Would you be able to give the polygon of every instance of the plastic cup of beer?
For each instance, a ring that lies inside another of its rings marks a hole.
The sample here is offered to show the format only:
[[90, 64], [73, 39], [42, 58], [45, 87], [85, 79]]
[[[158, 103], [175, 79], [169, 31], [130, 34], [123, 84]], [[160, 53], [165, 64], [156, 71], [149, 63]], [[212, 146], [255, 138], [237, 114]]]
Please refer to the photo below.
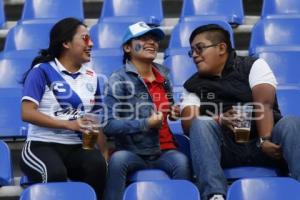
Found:
[[[99, 133], [99, 125], [96, 124], [91, 122], [87, 126], [86, 124], [87, 128], [86, 130], [82, 132], [82, 148], [88, 150], [94, 149], [95, 145], [96, 145]], [[90, 120], [97, 121], [98, 119], [98, 117], [96, 115], [89, 113], [87, 114], [86, 114], [83, 116], [92, 119]]]
[[233, 110], [234, 110], [237, 112], [237, 116], [236, 125], [234, 128], [234, 134], [236, 143], [245, 143], [249, 142], [250, 136], [251, 123], [253, 106], [243, 105], [239, 105], [237, 106], [233, 106]]

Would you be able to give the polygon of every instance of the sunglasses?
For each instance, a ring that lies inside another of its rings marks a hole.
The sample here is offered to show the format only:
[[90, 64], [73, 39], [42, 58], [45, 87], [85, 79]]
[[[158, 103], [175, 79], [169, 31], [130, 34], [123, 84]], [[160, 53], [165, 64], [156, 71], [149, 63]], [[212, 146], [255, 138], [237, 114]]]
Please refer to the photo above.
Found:
[[81, 39], [85, 42], [86, 46], [87, 44], [88, 46], [91, 40], [91, 38], [89, 34], [83, 34], [82, 36], [81, 34]]
[[191, 58], [193, 55], [195, 51], [197, 55], [201, 55], [205, 49], [216, 46], [218, 46], [219, 43], [215, 44], [213, 44], [205, 46], [201, 45], [201, 43], [197, 43], [194, 47], [190, 48], [192, 49], [188, 51], [188, 54]]

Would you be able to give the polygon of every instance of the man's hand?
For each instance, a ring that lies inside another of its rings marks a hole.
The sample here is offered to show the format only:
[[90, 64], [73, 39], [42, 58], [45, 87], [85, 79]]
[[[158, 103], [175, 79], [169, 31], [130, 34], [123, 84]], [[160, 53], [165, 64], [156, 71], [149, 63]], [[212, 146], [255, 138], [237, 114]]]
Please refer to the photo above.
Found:
[[156, 113], [154, 112], [148, 119], [148, 124], [149, 128], [153, 128], [160, 129], [162, 125], [163, 120], [163, 116], [162, 112], [158, 112]]
[[266, 140], [266, 141], [262, 143], [261, 148], [262, 152], [263, 152], [267, 155], [275, 159], [281, 159], [282, 157], [282, 153], [281, 146], [271, 142], [271, 141]]
[[238, 118], [237, 116], [237, 112], [235, 110], [231, 109], [229, 110], [224, 113], [220, 115], [219, 120], [220, 125], [224, 126], [228, 128], [234, 132], [234, 127], [236, 126], [236, 122]]
[[175, 121], [179, 119], [180, 115], [180, 106], [178, 105], [173, 105], [172, 107], [171, 105], [171, 110], [169, 114], [169, 118], [170, 120]]

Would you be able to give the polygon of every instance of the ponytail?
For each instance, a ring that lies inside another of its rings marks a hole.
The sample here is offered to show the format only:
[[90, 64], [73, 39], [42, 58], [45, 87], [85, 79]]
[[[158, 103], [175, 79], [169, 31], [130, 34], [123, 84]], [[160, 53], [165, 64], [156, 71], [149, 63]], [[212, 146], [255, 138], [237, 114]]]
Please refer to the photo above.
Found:
[[21, 81], [19, 82], [22, 84], [24, 84], [27, 77], [32, 68], [36, 65], [40, 63], [46, 63], [54, 60], [55, 58], [54, 54], [53, 56], [50, 50], [49, 52], [49, 49], [41, 49], [39, 52], [38, 56], [35, 57], [32, 62], [29, 70], [26, 71], [23, 75], [23, 77]]

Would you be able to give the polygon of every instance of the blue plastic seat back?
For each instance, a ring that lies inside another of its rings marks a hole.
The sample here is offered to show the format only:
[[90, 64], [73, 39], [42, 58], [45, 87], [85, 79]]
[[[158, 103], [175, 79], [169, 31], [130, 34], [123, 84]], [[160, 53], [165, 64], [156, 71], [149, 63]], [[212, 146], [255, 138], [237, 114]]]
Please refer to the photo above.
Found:
[[0, 76], [4, 78], [0, 78], [0, 137], [25, 137], [27, 133], [27, 123], [24, 123], [21, 119], [21, 109], [22, 85], [20, 82], [23, 78], [24, 73], [30, 68], [32, 57], [21, 57], [10, 55], [4, 55], [0, 61]]
[[183, 132], [180, 134], [174, 134], [174, 136], [179, 146], [178, 145], [178, 150], [183, 153], [189, 158], [191, 158], [190, 155], [190, 141], [189, 137], [183, 134]]
[[144, 181], [151, 181], [164, 180], [168, 180], [170, 179], [169, 175], [165, 172], [161, 170], [157, 169], [146, 169], [144, 170], [139, 170], [133, 173], [128, 176], [128, 180], [129, 182]]
[[298, 0], [264, 0], [263, 3], [261, 18], [282, 17], [288, 17], [292, 15], [295, 16], [300, 16], [300, 1]]
[[277, 80], [278, 84], [283, 85], [300, 85], [300, 69], [298, 65], [299, 62], [300, 64], [300, 51], [279, 51], [274, 50], [272, 51], [265, 51], [258, 54], [259, 57], [264, 59], [269, 65], [273, 72]]
[[103, 48], [114, 48], [121, 49], [123, 35], [124, 35], [129, 25], [133, 24], [136, 21], [132, 21], [130, 22], [100, 22], [91, 27], [90, 31], [91, 37], [93, 41], [95, 50]]
[[45, 19], [57, 19], [57, 20], [68, 17], [74, 17], [83, 20], [84, 18], [83, 1], [81, 0], [46, 0], [48, 1], [42, 0], [25, 0], [25, 1], [22, 13], [21, 20], [22, 22], [34, 20]]
[[100, 18], [100, 21], [118, 21], [118, 22], [131, 20], [134, 19], [137, 21], [144, 21], [149, 24], [158, 25], [162, 23], [163, 17], [162, 0], [125, 0], [127, 1], [121, 0], [104, 0]]
[[139, 182], [135, 182], [128, 186], [124, 193], [123, 200], [181, 200], [185, 199], [192, 200], [200, 200], [200, 196], [198, 190], [194, 184], [188, 181], [184, 180], [167, 180], [163, 181], [155, 181]]
[[101, 52], [95, 51], [94, 50], [90, 65], [94, 69], [97, 74], [98, 77], [101, 90], [101, 94], [104, 94], [104, 86], [111, 74], [118, 69], [122, 68], [123, 64], [122, 61], [123, 55], [116, 53], [114, 54], [116, 55], [102, 55]]
[[248, 178], [267, 177], [274, 177], [278, 176], [278, 170], [274, 168], [260, 167], [245, 166], [241, 167], [227, 168], [223, 170], [224, 172], [225, 177], [229, 180], [239, 179], [244, 178]]
[[13, 172], [12, 167], [11, 154], [10, 150], [8, 146], [4, 141], [0, 140], [0, 159], [1, 163], [0, 168], [0, 186], [5, 186], [12, 185], [13, 183]]
[[281, 48], [286, 46], [293, 47], [297, 46], [299, 51], [300, 47], [300, 36], [299, 38], [300, 30], [300, 18], [274, 18], [270, 19], [266, 19], [262, 19], [257, 22], [253, 27], [252, 32], [249, 49], [249, 54], [252, 55], [257, 54], [267, 49]]
[[300, 195], [300, 183], [292, 178], [274, 177], [273, 178], [269, 177], [270, 178], [261, 178], [241, 179], [233, 183], [229, 188], [227, 195], [227, 200], [264, 200], [268, 199], [271, 200], [294, 199], [298, 199]]
[[31, 50], [35, 49], [38, 50], [42, 48], [48, 48], [49, 41], [49, 37], [50, 29], [52, 28], [53, 24], [54, 23], [43, 23], [41, 24], [19, 24], [14, 27], [10, 29], [7, 35], [4, 48], [4, 52], [19, 50]]
[[[241, 0], [231, 0], [229, 5], [228, 0], [184, 0], [183, 3], [181, 14], [181, 19], [201, 15], [202, 15], [225, 16], [227, 22], [237, 24], [242, 24], [244, 19], [243, 1]], [[201, 17], [203, 16], [198, 16]]]
[[0, 0], [0, 28], [5, 28], [6, 19], [5, 14], [4, 4], [4, 0]]
[[[189, 57], [187, 53], [187, 48], [182, 54], [172, 55], [168, 56], [164, 61], [164, 65], [168, 67], [170, 70], [173, 87], [181, 87], [183, 86], [184, 82], [194, 74], [198, 71], [197, 70], [192, 58]], [[175, 93], [174, 95], [176, 96], [179, 95]], [[175, 91], [176, 88], [174, 88]]]
[[198, 20], [188, 21], [182, 21], [177, 24], [174, 28], [171, 34], [171, 36], [166, 54], [168, 55], [172, 55], [172, 49], [181, 48], [188, 48], [190, 47], [189, 40], [191, 34], [193, 30], [200, 26], [206, 25], [209, 24], [217, 24], [221, 26], [229, 32], [230, 34], [231, 39], [232, 47], [234, 47], [233, 32], [232, 28], [231, 27], [227, 22], [220, 20], [205, 19], [204, 17]]
[[279, 86], [276, 91], [277, 95], [278, 102], [280, 110], [283, 116], [291, 115], [300, 116], [300, 108], [299, 104], [300, 100], [300, 89], [299, 85], [295, 86]]
[[61, 182], [57, 183], [53, 183], [35, 184], [27, 188], [21, 193], [20, 200], [34, 200], [38, 199], [49, 200], [57, 199], [62, 200], [71, 200], [69, 199], [76, 200], [97, 200], [96, 194], [95, 193], [92, 187], [85, 183], [79, 182]]

